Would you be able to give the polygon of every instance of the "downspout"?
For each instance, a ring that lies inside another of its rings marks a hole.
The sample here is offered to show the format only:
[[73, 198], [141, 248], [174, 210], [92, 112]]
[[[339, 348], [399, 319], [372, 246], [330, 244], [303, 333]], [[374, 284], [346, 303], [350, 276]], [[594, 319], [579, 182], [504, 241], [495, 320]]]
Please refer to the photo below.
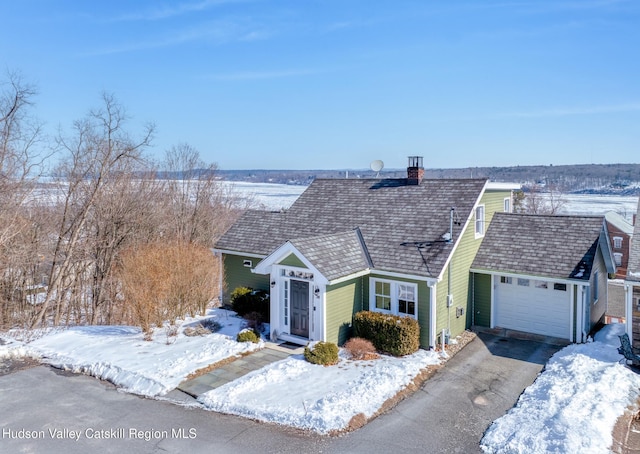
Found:
[[430, 305], [429, 328], [429, 348], [433, 350], [436, 344], [436, 296], [436, 292], [437, 284], [433, 283], [429, 285], [430, 293], [429, 291], [430, 299]]
[[578, 286], [577, 311], [577, 320], [576, 337], [577, 342], [582, 343], [584, 342], [584, 312], [585, 295], [584, 286], [579, 284]]
[[223, 291], [224, 271], [223, 264], [223, 255], [220, 251], [219, 254], [219, 303], [221, 308], [224, 302], [223, 293]]
[[[451, 270], [452, 265], [453, 257], [452, 258], [448, 265], [447, 270], [448, 275], [447, 279], [448, 281], [447, 298], [446, 302], [447, 306], [447, 335], [451, 337], [451, 333], [450, 326], [451, 320], [450, 313], [451, 309], [450, 309], [453, 304], [452, 286], [451, 279], [452, 275]], [[453, 243], [453, 220], [455, 207], [451, 207], [450, 212], [450, 218], [449, 243]], [[446, 340], [442, 339], [443, 346]]]
[[475, 326], [475, 273], [471, 273], [471, 293], [472, 303], [471, 326]]

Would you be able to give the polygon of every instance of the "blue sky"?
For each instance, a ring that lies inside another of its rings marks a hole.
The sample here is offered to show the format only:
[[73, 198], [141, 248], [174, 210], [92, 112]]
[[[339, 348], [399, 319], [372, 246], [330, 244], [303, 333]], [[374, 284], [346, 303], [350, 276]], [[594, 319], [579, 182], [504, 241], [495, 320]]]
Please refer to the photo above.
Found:
[[159, 157], [172, 145], [186, 142], [199, 150], [202, 157], [224, 169], [264, 168], [269, 169], [366, 168], [373, 159], [382, 159], [388, 169], [405, 167], [407, 155], [423, 155], [426, 168], [551, 164], [640, 162], [640, 0], [484, 0], [480, 1], [264, 0], [123, 1], [5, 0], [0, 2], [0, 70], [18, 71], [39, 89], [35, 110], [51, 134], [85, 115], [90, 108], [99, 106], [102, 91], [113, 92], [132, 117], [132, 133], [147, 120], [155, 123], [157, 129], [152, 152]]

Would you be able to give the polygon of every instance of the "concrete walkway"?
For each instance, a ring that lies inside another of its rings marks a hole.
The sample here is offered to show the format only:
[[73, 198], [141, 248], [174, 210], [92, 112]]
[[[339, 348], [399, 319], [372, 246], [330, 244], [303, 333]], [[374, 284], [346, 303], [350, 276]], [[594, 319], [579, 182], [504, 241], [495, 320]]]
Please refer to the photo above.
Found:
[[261, 368], [267, 365], [284, 359], [294, 354], [303, 354], [304, 347], [286, 347], [287, 344], [279, 344], [267, 342], [264, 348], [260, 350], [238, 358], [195, 378], [182, 382], [177, 389], [195, 398], [209, 391], [239, 378], [250, 372]]

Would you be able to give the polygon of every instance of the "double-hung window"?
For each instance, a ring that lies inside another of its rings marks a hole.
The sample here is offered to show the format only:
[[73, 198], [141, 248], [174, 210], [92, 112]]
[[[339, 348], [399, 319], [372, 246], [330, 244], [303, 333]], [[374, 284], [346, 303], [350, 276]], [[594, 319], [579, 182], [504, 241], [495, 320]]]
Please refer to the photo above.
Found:
[[384, 312], [396, 315], [409, 316], [417, 318], [417, 285], [412, 283], [384, 280], [371, 278], [371, 302], [370, 306], [372, 311]]
[[511, 213], [511, 198], [504, 198], [503, 207], [503, 211], [509, 213]]
[[622, 262], [623, 254], [618, 252], [614, 252], [616, 253], [613, 253], [615, 264], [617, 266], [622, 266]]
[[623, 238], [621, 237], [613, 237], [614, 248], [617, 249], [621, 249], [623, 244]]
[[391, 282], [377, 281], [375, 283], [375, 309], [381, 311], [391, 311]]
[[416, 289], [415, 285], [411, 284], [407, 284], [397, 283], [398, 301], [398, 313], [401, 315], [409, 315], [415, 317], [416, 313]]
[[485, 205], [481, 205], [476, 208], [475, 213], [475, 238], [479, 238], [484, 236], [485, 232]]

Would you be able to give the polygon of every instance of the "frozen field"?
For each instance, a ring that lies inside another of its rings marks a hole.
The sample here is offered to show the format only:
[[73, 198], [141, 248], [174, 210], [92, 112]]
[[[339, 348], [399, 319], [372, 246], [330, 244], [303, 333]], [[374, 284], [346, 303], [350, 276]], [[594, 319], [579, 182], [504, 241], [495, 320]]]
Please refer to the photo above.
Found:
[[630, 196], [600, 195], [568, 194], [561, 197], [565, 200], [564, 212], [568, 214], [603, 214], [611, 210], [620, 214], [632, 222], [632, 215], [636, 213], [638, 204], [638, 197]]
[[223, 181], [222, 183], [229, 187], [235, 192], [246, 195], [245, 198], [251, 200], [257, 204], [259, 208], [263, 208], [269, 210], [277, 210], [289, 208], [291, 205], [306, 188], [306, 186], [281, 184], [262, 183], [240, 182]]

